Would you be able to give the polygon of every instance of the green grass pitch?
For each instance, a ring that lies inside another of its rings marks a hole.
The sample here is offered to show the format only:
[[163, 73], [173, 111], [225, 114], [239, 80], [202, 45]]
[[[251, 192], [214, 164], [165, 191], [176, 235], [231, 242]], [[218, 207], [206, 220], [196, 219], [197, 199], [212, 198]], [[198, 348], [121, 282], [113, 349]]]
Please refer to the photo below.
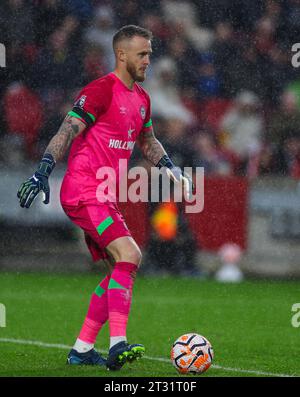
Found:
[[[65, 364], [69, 346], [74, 343], [87, 310], [90, 295], [102, 277], [94, 274], [56, 275], [30, 273], [26, 274], [0, 273], [0, 302], [6, 306], [6, 327], [0, 328], [0, 376], [47, 376], [152, 377], [175, 377], [179, 375], [168, 360], [172, 343], [182, 334], [192, 332], [199, 333], [207, 337], [212, 343], [215, 354], [214, 364], [202, 377], [280, 376], [285, 375], [300, 376], [299, 345], [300, 329], [292, 326], [292, 305], [300, 301], [300, 281], [248, 281], [238, 284], [220, 284], [211, 280], [207, 281], [169, 277], [162, 278], [137, 276], [133, 297], [132, 309], [128, 325], [128, 340], [132, 343], [143, 343], [146, 348], [146, 357], [132, 364], [127, 364], [117, 373], [94, 367], [70, 367]], [[107, 324], [98, 336], [96, 348], [107, 353], [109, 338]], [[38, 345], [38, 341], [47, 345]]]

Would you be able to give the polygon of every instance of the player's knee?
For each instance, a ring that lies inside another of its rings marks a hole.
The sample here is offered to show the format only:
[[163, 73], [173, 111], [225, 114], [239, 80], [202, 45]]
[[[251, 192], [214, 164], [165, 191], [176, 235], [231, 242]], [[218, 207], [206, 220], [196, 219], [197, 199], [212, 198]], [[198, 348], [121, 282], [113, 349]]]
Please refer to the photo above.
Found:
[[139, 248], [137, 247], [131, 247], [126, 250], [122, 256], [124, 257], [124, 261], [129, 262], [134, 264], [138, 267], [140, 266], [142, 258], [142, 254]]
[[142, 257], [142, 254], [138, 246], [134, 241], [129, 240], [121, 240], [107, 247], [108, 251], [113, 258], [116, 263], [119, 262], [128, 262], [134, 264], [138, 267], [140, 265]]

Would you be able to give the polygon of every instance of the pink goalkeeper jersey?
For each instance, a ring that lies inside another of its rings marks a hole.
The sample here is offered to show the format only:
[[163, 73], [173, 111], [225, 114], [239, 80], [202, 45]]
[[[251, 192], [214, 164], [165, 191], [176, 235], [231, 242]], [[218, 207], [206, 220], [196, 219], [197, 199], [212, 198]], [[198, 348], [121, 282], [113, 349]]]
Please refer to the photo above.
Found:
[[73, 140], [68, 159], [68, 167], [61, 188], [61, 205], [78, 205], [78, 203], [94, 203], [99, 201], [96, 196], [97, 188], [101, 180], [97, 179], [97, 171], [102, 167], [110, 167], [114, 169], [117, 182], [119, 178], [119, 160], [123, 159], [128, 162], [134, 147], [135, 141], [140, 133], [151, 129], [150, 97], [141, 86], [135, 83], [131, 91], [113, 72], [92, 82], [82, 89], [74, 104], [74, 108], [69, 114], [82, 119], [87, 125], [87, 129]]

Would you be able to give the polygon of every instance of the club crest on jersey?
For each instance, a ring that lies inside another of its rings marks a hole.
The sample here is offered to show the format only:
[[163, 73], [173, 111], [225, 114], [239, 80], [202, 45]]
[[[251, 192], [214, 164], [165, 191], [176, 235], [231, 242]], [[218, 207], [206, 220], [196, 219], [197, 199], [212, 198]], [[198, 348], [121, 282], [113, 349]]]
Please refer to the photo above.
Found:
[[82, 95], [75, 103], [74, 106], [81, 107], [79, 108], [83, 109], [84, 104], [86, 100], [86, 95]]
[[146, 111], [144, 106], [141, 106], [140, 111], [141, 116], [143, 120], [145, 119], [146, 115]]

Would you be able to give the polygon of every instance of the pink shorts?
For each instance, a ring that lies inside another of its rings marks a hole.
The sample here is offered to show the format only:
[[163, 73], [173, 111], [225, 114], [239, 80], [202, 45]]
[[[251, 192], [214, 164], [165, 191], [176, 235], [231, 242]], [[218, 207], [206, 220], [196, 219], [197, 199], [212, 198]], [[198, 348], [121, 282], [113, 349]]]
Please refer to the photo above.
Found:
[[61, 204], [64, 210], [73, 223], [80, 227], [84, 232], [85, 236], [85, 240], [94, 261], [97, 261], [101, 259], [105, 259], [109, 257], [105, 249], [109, 243], [120, 237], [131, 236], [123, 217], [118, 208], [118, 207], [113, 204], [81, 204], [77, 206], [68, 206]]

